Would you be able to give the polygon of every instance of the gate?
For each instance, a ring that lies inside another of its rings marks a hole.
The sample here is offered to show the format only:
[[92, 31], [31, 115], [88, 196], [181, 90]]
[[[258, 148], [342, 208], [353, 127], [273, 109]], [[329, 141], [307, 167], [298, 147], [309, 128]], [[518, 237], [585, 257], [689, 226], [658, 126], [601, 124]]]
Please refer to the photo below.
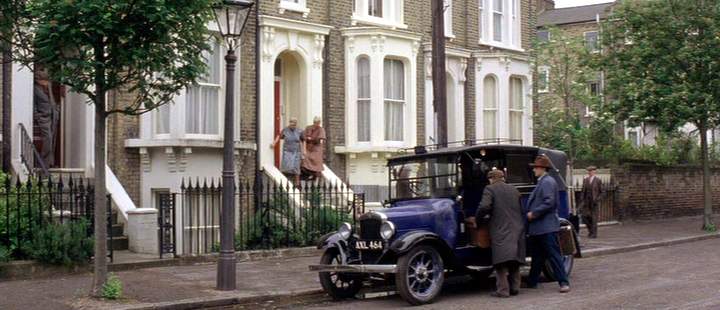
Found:
[[175, 217], [176, 195], [173, 193], [164, 193], [159, 195], [160, 207], [158, 215], [159, 253], [161, 259], [166, 254], [171, 254], [174, 258], [176, 255], [176, 243], [175, 230], [176, 224]]

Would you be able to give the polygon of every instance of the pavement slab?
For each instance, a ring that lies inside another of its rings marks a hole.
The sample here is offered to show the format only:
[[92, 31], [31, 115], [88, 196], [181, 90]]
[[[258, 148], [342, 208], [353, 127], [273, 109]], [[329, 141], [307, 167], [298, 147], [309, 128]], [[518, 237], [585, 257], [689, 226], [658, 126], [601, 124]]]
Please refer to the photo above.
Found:
[[[301, 294], [316, 293], [320, 288], [317, 273], [308, 271], [307, 265], [318, 263], [319, 255], [252, 261], [238, 263], [237, 291], [223, 292], [214, 290], [216, 265], [211, 263], [180, 266], [149, 268], [116, 272], [124, 284], [124, 299], [110, 302], [85, 297], [91, 286], [92, 275], [88, 273], [55, 277], [48, 279], [24, 280], [0, 282], [0, 309], [88, 309], [107, 308], [124, 309], [151, 307], [158, 303], [170, 304], [183, 301], [192, 301], [255, 298], [271, 296], [291, 296]], [[600, 227], [598, 239], [582, 239], [585, 251], [592, 251], [622, 247], [645, 243], [704, 235], [700, 229], [701, 219], [696, 217], [651, 222], [622, 224]], [[618, 281], [634, 281], [638, 271], [622, 272], [615, 271], [616, 265], [597, 263], [587, 274], [617, 274]], [[683, 268], [683, 260], [674, 260], [669, 266], [685, 272], [690, 271]], [[590, 262], [600, 258], [581, 259], [577, 264], [582, 271]], [[654, 249], [635, 252], [634, 256], [653, 255]], [[720, 239], [699, 242], [714, 242], [716, 249]], [[648, 285], [659, 285], [658, 290], [666, 287], [654, 282]], [[684, 273], [680, 272], [666, 276], [670, 278]], [[613, 291], [613, 285], [609, 283], [607, 289]], [[641, 270], [646, 270], [644, 266], [637, 266]]]

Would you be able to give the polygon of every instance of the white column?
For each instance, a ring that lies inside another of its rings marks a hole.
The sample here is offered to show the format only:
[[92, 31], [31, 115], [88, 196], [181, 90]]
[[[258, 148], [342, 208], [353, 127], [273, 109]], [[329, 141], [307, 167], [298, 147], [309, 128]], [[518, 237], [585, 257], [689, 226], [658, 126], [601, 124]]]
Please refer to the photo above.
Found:
[[498, 107], [498, 124], [497, 122], [498, 136], [500, 138], [509, 138], [509, 75], [506, 70], [502, 72], [498, 72], [498, 92], [499, 96]]

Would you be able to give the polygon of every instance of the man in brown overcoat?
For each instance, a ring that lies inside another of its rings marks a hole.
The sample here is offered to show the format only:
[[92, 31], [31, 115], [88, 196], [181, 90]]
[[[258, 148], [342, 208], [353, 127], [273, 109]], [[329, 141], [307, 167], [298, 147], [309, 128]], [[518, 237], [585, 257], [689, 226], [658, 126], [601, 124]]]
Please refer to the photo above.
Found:
[[582, 213], [582, 219], [588, 230], [588, 238], [597, 238], [598, 204], [602, 191], [602, 182], [599, 177], [596, 176], [597, 168], [594, 166], [587, 166], [588, 176], [584, 178], [582, 188], [582, 200], [583, 204]]
[[503, 170], [493, 170], [488, 173], [490, 184], [485, 187], [482, 200], [476, 214], [476, 220], [490, 214], [490, 231], [492, 258], [496, 273], [496, 292], [491, 294], [496, 297], [507, 297], [518, 294], [521, 280], [519, 268], [525, 261], [525, 242], [524, 215], [520, 200], [521, 196], [518, 190], [514, 187], [505, 183]]

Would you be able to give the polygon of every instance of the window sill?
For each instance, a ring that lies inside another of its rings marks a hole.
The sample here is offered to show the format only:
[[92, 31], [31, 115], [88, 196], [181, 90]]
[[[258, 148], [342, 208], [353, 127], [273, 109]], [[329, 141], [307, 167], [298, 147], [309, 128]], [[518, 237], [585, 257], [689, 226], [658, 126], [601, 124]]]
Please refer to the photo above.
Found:
[[395, 28], [402, 29], [406, 29], [409, 27], [405, 24], [399, 23], [391, 21], [386, 18], [380, 18], [372, 16], [352, 15], [352, 26], [357, 25], [358, 23], [371, 25], [374, 26], [389, 27], [395, 29]]
[[286, 10], [289, 11], [298, 12], [303, 14], [303, 18], [307, 18], [310, 12], [310, 9], [303, 5], [292, 3], [281, 1], [279, 4], [279, 12], [280, 14], [284, 14]]
[[372, 145], [364, 146], [360, 146], [354, 145], [356, 146], [335, 146], [334, 151], [339, 154], [347, 154], [370, 153], [400, 153], [407, 147], [391, 146], [370, 146]]
[[502, 49], [514, 51], [519, 52], [526, 52], [526, 50], [521, 48], [496, 42], [490, 42], [482, 40], [481, 41], [480, 39], [479, 44]]
[[[169, 138], [165, 139], [125, 139], [125, 148], [152, 148], [175, 147], [204, 148], [219, 149], [223, 149], [223, 141], [220, 139], [213, 139], [179, 138]], [[246, 141], [235, 141], [234, 145], [235, 149], [257, 150], [255, 143]]]

